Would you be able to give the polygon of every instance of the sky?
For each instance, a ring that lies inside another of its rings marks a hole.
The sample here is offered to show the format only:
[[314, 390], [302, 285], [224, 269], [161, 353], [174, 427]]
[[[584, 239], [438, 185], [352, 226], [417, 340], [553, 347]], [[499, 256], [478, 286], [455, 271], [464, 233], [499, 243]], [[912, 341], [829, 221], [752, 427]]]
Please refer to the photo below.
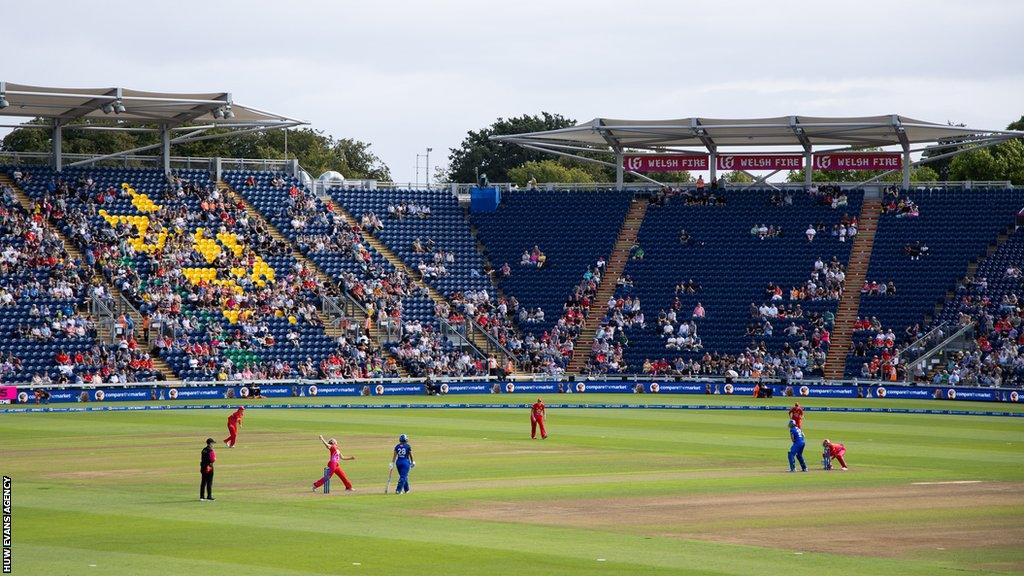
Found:
[[596, 117], [651, 119], [698, 116], [739, 118], [787, 115], [836, 116], [899, 114], [923, 120], [963, 122], [974, 128], [1001, 129], [1024, 114], [1024, 1], [862, 1], [848, 2], [521, 0], [500, 2], [451, 0], [421, 2], [207, 1], [180, 0], [173, 2], [47, 0], [6, 5], [0, 27], [5, 56], [0, 63], [0, 81], [69, 88], [117, 86], [167, 92], [231, 92], [236, 102], [298, 118], [331, 135], [366, 140], [391, 169], [395, 182], [423, 181], [423, 171], [416, 175], [416, 155], [432, 147], [431, 166], [442, 163], [468, 132], [491, 124], [497, 118], [549, 111], [583, 121]]

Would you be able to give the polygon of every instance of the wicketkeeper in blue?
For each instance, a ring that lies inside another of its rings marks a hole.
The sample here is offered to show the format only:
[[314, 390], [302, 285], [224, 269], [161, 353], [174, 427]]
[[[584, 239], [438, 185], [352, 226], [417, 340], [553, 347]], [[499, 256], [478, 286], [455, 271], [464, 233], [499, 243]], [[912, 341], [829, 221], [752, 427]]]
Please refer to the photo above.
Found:
[[801, 428], [797, 426], [795, 420], [789, 420], [789, 428], [791, 436], [792, 444], [787, 456], [789, 464], [790, 472], [795, 472], [795, 460], [799, 462], [803, 472], [807, 472], [807, 467], [803, 456], [803, 452], [805, 447], [805, 439], [804, 434]]
[[399, 475], [399, 479], [396, 485], [396, 494], [408, 493], [410, 489], [408, 478], [409, 472], [415, 465], [413, 458], [412, 449], [408, 442], [408, 436], [402, 433], [399, 438], [399, 442], [394, 449], [392, 462], [389, 466], [398, 469]]

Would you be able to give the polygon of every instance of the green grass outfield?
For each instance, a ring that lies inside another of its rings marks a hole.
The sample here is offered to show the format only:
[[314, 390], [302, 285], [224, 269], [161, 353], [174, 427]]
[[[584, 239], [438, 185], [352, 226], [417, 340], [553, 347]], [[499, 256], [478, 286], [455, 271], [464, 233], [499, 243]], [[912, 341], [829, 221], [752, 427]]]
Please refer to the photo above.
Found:
[[[194, 574], [283, 575], [324, 574], [681, 574], [764, 575], [1024, 573], [1024, 418], [866, 413], [809, 412], [806, 418], [808, 474], [788, 474], [784, 455], [789, 446], [785, 412], [701, 410], [569, 409], [549, 411], [550, 439], [530, 441], [527, 410], [519, 407], [504, 409], [249, 410], [236, 450], [219, 447], [214, 502], [198, 502], [198, 459], [205, 437], [224, 438], [228, 409], [47, 414], [0, 414], [0, 472], [13, 478], [13, 574]], [[547, 397], [553, 403], [789, 404], [793, 398], [758, 401], [744, 397], [586, 395]], [[332, 495], [312, 494], [309, 487], [328, 459], [316, 436], [322, 434], [339, 438], [344, 452], [358, 458], [343, 465], [359, 491], [346, 495], [336, 480]], [[929, 401], [800, 399], [807, 406], [1021, 411], [1021, 405]], [[410, 434], [418, 465], [411, 476], [413, 492], [406, 496], [382, 495], [391, 448], [401, 431]], [[256, 403], [527, 402], [526, 396], [450, 396], [446, 398], [329, 398], [250, 401]], [[850, 472], [820, 471], [820, 441], [825, 436], [847, 444]]]

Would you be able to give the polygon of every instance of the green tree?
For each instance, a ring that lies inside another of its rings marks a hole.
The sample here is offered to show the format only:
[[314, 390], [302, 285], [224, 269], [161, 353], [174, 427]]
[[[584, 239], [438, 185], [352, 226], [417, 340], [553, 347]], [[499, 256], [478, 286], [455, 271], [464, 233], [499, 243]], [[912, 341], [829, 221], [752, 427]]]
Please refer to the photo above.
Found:
[[455, 182], [476, 182], [477, 173], [487, 175], [491, 182], [509, 182], [509, 170], [529, 162], [550, 159], [550, 155], [524, 148], [518, 145], [502, 143], [490, 140], [490, 136], [516, 134], [565, 128], [576, 124], [575, 120], [560, 115], [541, 111], [541, 115], [525, 115], [508, 119], [499, 118], [489, 126], [477, 131], [469, 131], [459, 147], [450, 149], [445, 180]]
[[[1004, 142], [990, 147], [971, 150], [950, 158], [946, 158], [927, 164], [938, 171], [942, 180], [1008, 180], [1017, 185], [1024, 184], [1024, 147], [1019, 139]], [[933, 147], [924, 153], [925, 157], [952, 152], [970, 144], [956, 139], [939, 142], [940, 146]], [[1024, 115], [1007, 126], [1007, 130], [1024, 131]]]
[[591, 183], [595, 181], [592, 174], [577, 167], [569, 167], [551, 159], [536, 161], [530, 161], [509, 170], [510, 181], [522, 186], [527, 184], [531, 178], [540, 183]]
[[748, 174], [742, 171], [732, 171], [725, 174], [726, 181], [730, 183], [736, 183], [741, 184], [750, 183], [754, 182], [754, 178]]

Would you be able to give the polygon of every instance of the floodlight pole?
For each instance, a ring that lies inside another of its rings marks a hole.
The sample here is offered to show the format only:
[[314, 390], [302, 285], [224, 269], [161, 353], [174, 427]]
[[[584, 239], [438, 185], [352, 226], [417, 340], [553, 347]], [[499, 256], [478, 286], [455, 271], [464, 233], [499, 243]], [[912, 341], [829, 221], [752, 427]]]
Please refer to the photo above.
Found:
[[425, 177], [425, 181], [427, 190], [430, 190], [430, 176], [429, 172], [430, 164], [430, 153], [433, 149], [430, 147], [426, 147], [426, 158]]
[[61, 172], [63, 167], [62, 150], [62, 124], [61, 120], [54, 118], [51, 132], [52, 144], [52, 161], [53, 169], [57, 172]]

